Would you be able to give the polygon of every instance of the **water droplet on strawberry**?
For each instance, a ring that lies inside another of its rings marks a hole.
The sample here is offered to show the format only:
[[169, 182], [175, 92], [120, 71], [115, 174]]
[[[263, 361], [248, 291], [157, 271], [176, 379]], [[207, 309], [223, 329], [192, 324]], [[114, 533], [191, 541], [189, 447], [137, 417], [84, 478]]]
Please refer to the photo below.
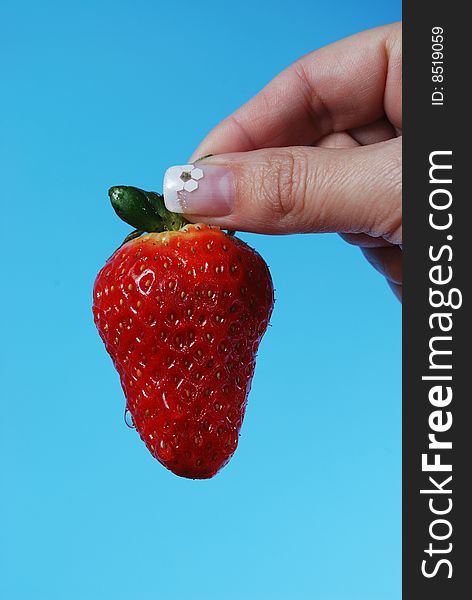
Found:
[[125, 408], [124, 415], [124, 419], [126, 426], [132, 429], [135, 429], [135, 425], [131, 413], [128, 408]]

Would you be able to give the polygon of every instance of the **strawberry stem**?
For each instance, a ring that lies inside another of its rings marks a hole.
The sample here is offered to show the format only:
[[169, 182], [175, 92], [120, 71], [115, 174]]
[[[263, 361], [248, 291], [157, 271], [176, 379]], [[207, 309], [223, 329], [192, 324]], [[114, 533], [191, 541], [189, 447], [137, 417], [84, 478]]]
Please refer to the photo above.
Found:
[[118, 216], [124, 221], [134, 227], [136, 231], [131, 234], [134, 238], [145, 232], [159, 232], [180, 229], [189, 222], [182, 215], [168, 211], [165, 206], [163, 196], [154, 192], [148, 192], [132, 186], [113, 186], [108, 192], [112, 206]]

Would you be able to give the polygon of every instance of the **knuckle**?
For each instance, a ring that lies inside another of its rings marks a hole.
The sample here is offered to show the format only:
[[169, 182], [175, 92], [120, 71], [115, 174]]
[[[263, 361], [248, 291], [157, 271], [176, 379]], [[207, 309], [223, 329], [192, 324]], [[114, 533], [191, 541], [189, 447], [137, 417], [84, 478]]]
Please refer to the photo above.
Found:
[[267, 206], [268, 211], [280, 220], [291, 219], [295, 220], [304, 213], [306, 184], [308, 169], [307, 160], [303, 152], [292, 149], [272, 152], [267, 158], [260, 172], [259, 187], [261, 191], [261, 195]]
[[381, 235], [389, 242], [395, 244], [402, 244], [402, 160], [401, 153], [391, 153], [385, 157], [375, 174], [375, 178], [378, 182], [377, 189], [380, 191], [376, 200], [379, 204], [379, 208], [370, 212], [371, 217], [367, 219], [371, 224], [367, 233], [377, 235]]
[[386, 193], [388, 200], [389, 198], [387, 213], [384, 220], [385, 226], [386, 239], [391, 242], [397, 244], [402, 243], [402, 160], [401, 155], [393, 155], [388, 160], [385, 168], [384, 175], [387, 188]]

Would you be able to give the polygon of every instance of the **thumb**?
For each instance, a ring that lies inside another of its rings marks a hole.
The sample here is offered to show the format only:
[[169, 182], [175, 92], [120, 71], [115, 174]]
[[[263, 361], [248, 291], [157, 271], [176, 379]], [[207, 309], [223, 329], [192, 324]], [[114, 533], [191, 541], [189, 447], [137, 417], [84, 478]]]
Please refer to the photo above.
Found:
[[168, 169], [164, 179], [164, 195], [166, 207], [173, 212], [183, 213], [191, 221], [202, 221], [229, 229], [275, 234], [319, 232], [365, 233], [383, 237], [398, 244], [401, 230], [401, 138], [368, 146], [345, 149], [335, 149], [308, 147], [290, 147], [220, 155], [201, 160], [192, 165], [185, 165]]

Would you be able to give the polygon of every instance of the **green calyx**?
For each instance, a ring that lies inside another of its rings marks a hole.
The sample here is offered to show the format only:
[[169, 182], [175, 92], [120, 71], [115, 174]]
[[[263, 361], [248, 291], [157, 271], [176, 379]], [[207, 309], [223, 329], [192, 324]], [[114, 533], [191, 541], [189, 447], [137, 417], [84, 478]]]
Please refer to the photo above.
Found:
[[121, 219], [136, 229], [125, 239], [125, 242], [146, 232], [178, 231], [189, 222], [182, 215], [168, 211], [165, 206], [163, 196], [154, 192], [150, 192], [131, 186], [115, 186], [110, 188], [108, 192], [112, 206], [116, 213]]
[[[147, 232], [177, 231], [189, 223], [182, 215], [168, 211], [165, 206], [163, 196], [155, 192], [149, 192], [133, 186], [114, 186], [109, 189], [108, 194], [114, 210], [121, 219], [135, 228], [124, 240], [123, 244]], [[213, 155], [209, 154], [196, 159], [195, 163]]]

